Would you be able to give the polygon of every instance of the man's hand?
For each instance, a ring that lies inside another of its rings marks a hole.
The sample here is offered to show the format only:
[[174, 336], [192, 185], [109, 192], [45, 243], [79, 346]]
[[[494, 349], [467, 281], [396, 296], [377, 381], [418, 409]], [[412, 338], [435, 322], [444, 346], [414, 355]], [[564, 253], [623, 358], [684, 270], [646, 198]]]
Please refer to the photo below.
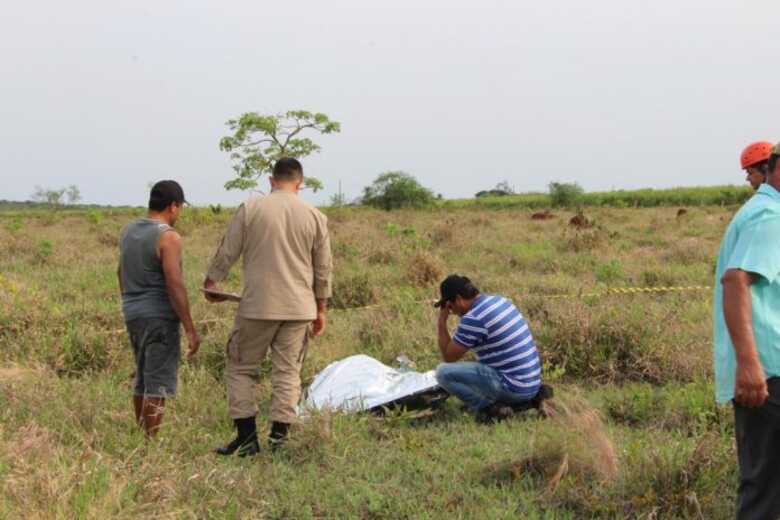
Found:
[[315, 337], [319, 336], [325, 331], [327, 320], [325, 311], [318, 311], [316, 319], [312, 323], [312, 335]]
[[192, 329], [193, 330], [186, 331], [186, 334], [189, 346], [187, 356], [188, 361], [192, 359], [195, 355], [198, 352], [201, 340], [196, 330]]
[[[212, 303], [218, 303], [226, 301], [227, 299], [226, 297], [212, 294], [204, 291], [204, 296], [206, 300]], [[204, 281], [203, 288], [209, 290], [218, 290], [217, 284], [212, 280], [207, 277]]]
[[765, 373], [761, 365], [754, 336], [752, 316], [752, 299], [750, 287], [755, 282], [759, 275], [738, 269], [728, 269], [721, 280], [723, 287], [723, 307], [724, 317], [735, 351], [737, 363], [734, 399], [738, 404], [749, 407], [757, 407], [762, 405], [766, 400], [768, 396]]
[[735, 392], [735, 401], [741, 405], [748, 407], [758, 407], [762, 406], [768, 397], [768, 392], [765, 373], [758, 359], [744, 362], [737, 362]]
[[446, 324], [451, 313], [450, 302], [446, 302], [439, 308], [439, 314], [438, 319], [440, 323]]

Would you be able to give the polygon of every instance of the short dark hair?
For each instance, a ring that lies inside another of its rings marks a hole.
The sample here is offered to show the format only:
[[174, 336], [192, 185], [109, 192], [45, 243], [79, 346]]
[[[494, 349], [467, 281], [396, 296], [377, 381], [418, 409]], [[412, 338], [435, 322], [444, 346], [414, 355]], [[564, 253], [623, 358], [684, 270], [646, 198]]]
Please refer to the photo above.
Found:
[[287, 181], [297, 180], [303, 177], [303, 168], [301, 164], [297, 159], [290, 157], [285, 157], [278, 159], [273, 168], [273, 177], [278, 180]]
[[767, 161], [767, 166], [766, 173], [767, 175], [773, 173], [775, 169], [775, 167], [777, 163], [780, 158], [780, 154], [777, 154], [773, 153], [773, 155], [772, 153]]
[[440, 307], [446, 303], [454, 301], [458, 295], [465, 299], [470, 300], [478, 296], [481, 293], [468, 277], [455, 274], [451, 274], [440, 283], [440, 299], [435, 303], [435, 307]]
[[148, 207], [149, 210], [160, 212], [163, 211], [173, 203], [180, 205], [186, 203], [183, 190], [180, 184], [173, 180], [163, 180], [156, 183], [151, 189]]

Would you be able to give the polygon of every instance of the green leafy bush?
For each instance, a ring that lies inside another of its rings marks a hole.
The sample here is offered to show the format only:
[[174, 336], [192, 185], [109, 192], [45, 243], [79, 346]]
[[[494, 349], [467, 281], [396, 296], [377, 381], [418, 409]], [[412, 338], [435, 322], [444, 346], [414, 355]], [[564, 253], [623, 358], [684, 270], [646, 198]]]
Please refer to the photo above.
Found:
[[364, 188], [363, 203], [370, 206], [386, 210], [390, 210], [402, 208], [422, 208], [430, 205], [435, 200], [432, 191], [424, 187], [410, 174], [400, 171], [391, 171], [379, 175], [370, 186]]
[[583, 189], [578, 183], [563, 183], [553, 182], [549, 184], [549, 191], [552, 204], [557, 207], [570, 207], [578, 204], [581, 198], [585, 194]]
[[48, 240], [42, 240], [38, 242], [36, 252], [36, 259], [40, 262], [44, 262], [48, 260], [52, 255], [54, 250], [54, 246], [52, 242]]
[[89, 222], [94, 225], [99, 225], [102, 221], [104, 217], [103, 213], [96, 209], [91, 209], [86, 212], [86, 217]]

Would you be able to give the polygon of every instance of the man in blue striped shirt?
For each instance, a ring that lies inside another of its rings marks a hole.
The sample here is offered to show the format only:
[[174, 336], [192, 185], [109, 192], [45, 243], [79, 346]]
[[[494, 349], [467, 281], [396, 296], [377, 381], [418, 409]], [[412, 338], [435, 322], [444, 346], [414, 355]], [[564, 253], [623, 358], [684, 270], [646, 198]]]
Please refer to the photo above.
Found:
[[[541, 363], [533, 337], [527, 323], [521, 313], [510, 300], [498, 295], [481, 294], [468, 277], [453, 274], [447, 277], [440, 285], [441, 299], [434, 304], [440, 309], [438, 324], [438, 342], [444, 362], [437, 367], [436, 376], [439, 385], [463, 401], [467, 407], [476, 412], [478, 420], [488, 422], [507, 417], [506, 407], [524, 409], [539, 405], [541, 399], [551, 396], [551, 390], [546, 385], [542, 393]], [[450, 313], [457, 314], [461, 319], [454, 335], [450, 337], [447, 323]], [[476, 355], [478, 362], [454, 363], [470, 350]]]

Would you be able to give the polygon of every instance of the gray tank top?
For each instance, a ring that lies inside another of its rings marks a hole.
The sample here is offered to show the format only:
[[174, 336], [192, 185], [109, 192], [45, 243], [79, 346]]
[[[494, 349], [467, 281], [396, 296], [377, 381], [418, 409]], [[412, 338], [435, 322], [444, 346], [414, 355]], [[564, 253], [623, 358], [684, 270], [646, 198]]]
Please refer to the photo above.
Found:
[[178, 320], [169, 298], [161, 262], [157, 255], [157, 246], [162, 233], [172, 228], [166, 224], [150, 218], [141, 218], [125, 226], [120, 241], [120, 274], [122, 282], [122, 306], [125, 322], [140, 318], [154, 318]]

